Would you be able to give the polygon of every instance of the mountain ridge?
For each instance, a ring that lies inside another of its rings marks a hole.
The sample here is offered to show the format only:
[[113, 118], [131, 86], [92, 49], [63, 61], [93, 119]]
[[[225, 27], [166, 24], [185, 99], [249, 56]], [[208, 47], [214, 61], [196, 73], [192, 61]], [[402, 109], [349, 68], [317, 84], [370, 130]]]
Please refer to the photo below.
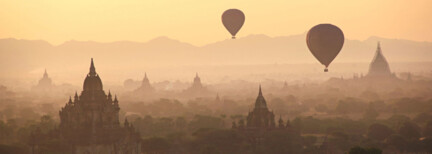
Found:
[[[31, 40], [8, 38], [0, 39], [0, 66], [9, 66], [14, 65], [15, 67], [7, 67], [1, 70], [0, 73], [19, 72], [24, 73], [39, 68], [49, 66], [80, 66], [83, 64], [87, 64], [90, 57], [96, 58], [101, 61], [101, 65], [105, 65], [118, 68], [144, 67], [194, 65], [235, 65], [239, 64], [246, 65], [254, 64], [295, 63], [317, 63], [316, 59], [309, 52], [305, 42], [306, 33], [303, 34], [271, 37], [263, 34], [255, 34], [233, 40], [227, 39], [211, 43], [201, 46], [197, 46], [164, 36], [158, 37], [145, 42], [127, 41], [102, 42], [90, 41], [79, 41], [71, 40], [59, 45], [53, 45], [46, 41], [40, 40]], [[432, 57], [432, 42], [422, 42], [400, 39], [390, 39], [374, 36], [372, 36], [365, 40], [354, 40], [346, 39], [344, 46], [334, 63], [351, 62], [370, 62], [372, 59], [376, 50], [377, 42], [380, 40], [384, 55], [390, 63], [395, 62], [408, 62], [431, 61]]]

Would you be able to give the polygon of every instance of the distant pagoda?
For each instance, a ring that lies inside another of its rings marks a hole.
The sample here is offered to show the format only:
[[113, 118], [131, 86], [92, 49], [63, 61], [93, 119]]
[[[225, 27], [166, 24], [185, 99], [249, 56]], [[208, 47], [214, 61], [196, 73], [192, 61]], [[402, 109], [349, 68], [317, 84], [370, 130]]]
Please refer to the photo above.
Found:
[[276, 129], [284, 129], [288, 127], [289, 127], [289, 121], [287, 121], [287, 125], [285, 125], [281, 117], [279, 118], [278, 122], [278, 126], [276, 126], [275, 117], [274, 113], [269, 110], [267, 106], [267, 103], [262, 93], [261, 86], [260, 84], [259, 89], [259, 93], [254, 105], [254, 109], [250, 112], [249, 112], [247, 117], [246, 120], [246, 125], [245, 125], [243, 120], [241, 120], [237, 123], [233, 122], [233, 128], [241, 130], [258, 131], [264, 131]]
[[155, 90], [153, 86], [151, 85], [146, 73], [145, 74], [145, 75], [142, 81], [142, 82], [141, 86], [137, 89], [134, 91], [139, 92], [143, 92], [147, 93], [150, 92], [154, 92]]
[[388, 63], [382, 52], [380, 45], [380, 42], [378, 42], [376, 53], [374, 58], [370, 64], [369, 71], [366, 77], [373, 78], [379, 78], [394, 77], [394, 75], [392, 74]]
[[202, 96], [207, 96], [209, 93], [208, 89], [203, 86], [201, 82], [201, 80], [197, 72], [196, 75], [193, 81], [192, 86], [182, 92], [186, 95], [195, 96], [204, 97]]
[[43, 75], [43, 76], [39, 81], [37, 85], [32, 88], [33, 90], [46, 91], [52, 90], [53, 86], [54, 86], [51, 79], [48, 75], [46, 68]]
[[202, 85], [200, 77], [199, 78], [198, 73], [196, 73], [196, 75], [194, 79], [194, 81], [192, 85], [191, 89], [202, 89], [203, 87], [203, 85]]
[[[60, 120], [59, 128], [53, 131], [59, 134], [56, 138], [62, 143], [72, 146], [71, 153], [80, 154], [113, 153], [134, 154], [140, 154], [140, 137], [131, 124], [125, 119], [124, 127], [120, 127], [119, 116], [119, 111], [120, 109], [118, 100], [115, 95], [114, 101], [110, 92], [106, 95], [104, 91], [102, 82], [95, 70], [93, 59], [91, 61], [90, 71], [86, 76], [83, 86], [83, 90], [79, 96], [76, 92], [73, 101], [71, 97], [68, 102], [59, 112]], [[34, 139], [35, 143], [37, 145], [37, 139]]]
[[283, 86], [281, 90], [289, 90], [289, 87], [286, 81], [285, 81]]

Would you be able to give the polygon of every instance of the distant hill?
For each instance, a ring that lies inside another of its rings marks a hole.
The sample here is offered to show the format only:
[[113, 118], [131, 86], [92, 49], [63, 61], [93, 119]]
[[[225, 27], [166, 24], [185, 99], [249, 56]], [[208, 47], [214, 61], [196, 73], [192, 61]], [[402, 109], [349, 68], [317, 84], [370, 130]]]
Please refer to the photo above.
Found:
[[[305, 43], [305, 34], [297, 35], [277, 37], [269, 37], [265, 35], [251, 35], [233, 40], [229, 39], [205, 45], [199, 47], [165, 37], [159, 37], [147, 42], [142, 42], [122, 41], [106, 43], [102, 43], [89, 41], [69, 41], [57, 46], [54, 46], [45, 41], [39, 40], [34, 40], [0, 39], [0, 70], [1, 76], [11, 73], [26, 73], [37, 68], [42, 68], [48, 66], [68, 67], [88, 65], [90, 56], [96, 58], [99, 64], [120, 69], [137, 67], [141, 66], [154, 67], [162, 66], [203, 65], [260, 64], [289, 63], [316, 63], [315, 59], [309, 52]], [[383, 52], [389, 62], [407, 62], [432, 61], [432, 42], [419, 42], [406, 40], [390, 39], [375, 37], [371, 37], [365, 41], [351, 40], [346, 40], [343, 48], [340, 54], [334, 62], [368, 62], [372, 60], [376, 47], [377, 42], [380, 41], [382, 46]]]

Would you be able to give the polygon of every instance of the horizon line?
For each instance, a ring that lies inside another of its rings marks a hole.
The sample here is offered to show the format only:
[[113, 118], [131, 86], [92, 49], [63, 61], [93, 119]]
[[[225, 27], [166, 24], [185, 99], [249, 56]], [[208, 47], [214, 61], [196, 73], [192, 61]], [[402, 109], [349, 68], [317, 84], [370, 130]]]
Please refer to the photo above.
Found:
[[[205, 45], [196, 45], [189, 42], [185, 42], [178, 39], [172, 38], [168, 36], [161, 35], [153, 38], [146, 41], [123, 40], [110, 41], [106, 41], [84, 40], [80, 40], [72, 39], [64, 41], [63, 42], [58, 44], [42, 39], [28, 39], [22, 38], [8, 37], [0, 38], [0, 40], [4, 40], [11, 39], [21, 41], [42, 41], [47, 43], [52, 46], [60, 46], [69, 42], [86, 42], [93, 43], [106, 44], [122, 42], [141, 43], [148, 43], [154, 40], [160, 39], [161, 38], [165, 38], [169, 40], [176, 41], [180, 43], [187, 44], [196, 47], [203, 47], [212, 44], [229, 40], [231, 40], [231, 38], [229, 38], [222, 40], [212, 42], [204, 44]], [[364, 39], [354, 39], [346, 38], [345, 40], [357, 41], [361, 41], [363, 42], [368, 40], [372, 38], [376, 38], [394, 40], [409, 41], [423, 43], [432, 43], [432, 41], [428, 41], [424, 40], [423, 41], [417, 40], [413, 40], [401, 38], [389, 38], [380, 36], [372, 35]], [[251, 34], [241, 37], [237, 37], [236, 41], [237, 40], [239, 40], [254, 36], [264, 36], [272, 39], [276, 38], [285, 37], [290, 37], [297, 36], [306, 35], [306, 33], [301, 33], [303, 34], [284, 35], [278, 36], [271, 36], [264, 34]]]

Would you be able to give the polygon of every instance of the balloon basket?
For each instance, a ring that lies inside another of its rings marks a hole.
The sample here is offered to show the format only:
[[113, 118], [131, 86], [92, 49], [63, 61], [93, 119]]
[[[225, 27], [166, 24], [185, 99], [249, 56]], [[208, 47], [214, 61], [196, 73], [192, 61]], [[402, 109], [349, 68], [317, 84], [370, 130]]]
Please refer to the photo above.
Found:
[[236, 37], [234, 36], [232, 36], [232, 39], [236, 39]]
[[325, 67], [324, 72], [328, 72], [328, 68], [326, 68]]

